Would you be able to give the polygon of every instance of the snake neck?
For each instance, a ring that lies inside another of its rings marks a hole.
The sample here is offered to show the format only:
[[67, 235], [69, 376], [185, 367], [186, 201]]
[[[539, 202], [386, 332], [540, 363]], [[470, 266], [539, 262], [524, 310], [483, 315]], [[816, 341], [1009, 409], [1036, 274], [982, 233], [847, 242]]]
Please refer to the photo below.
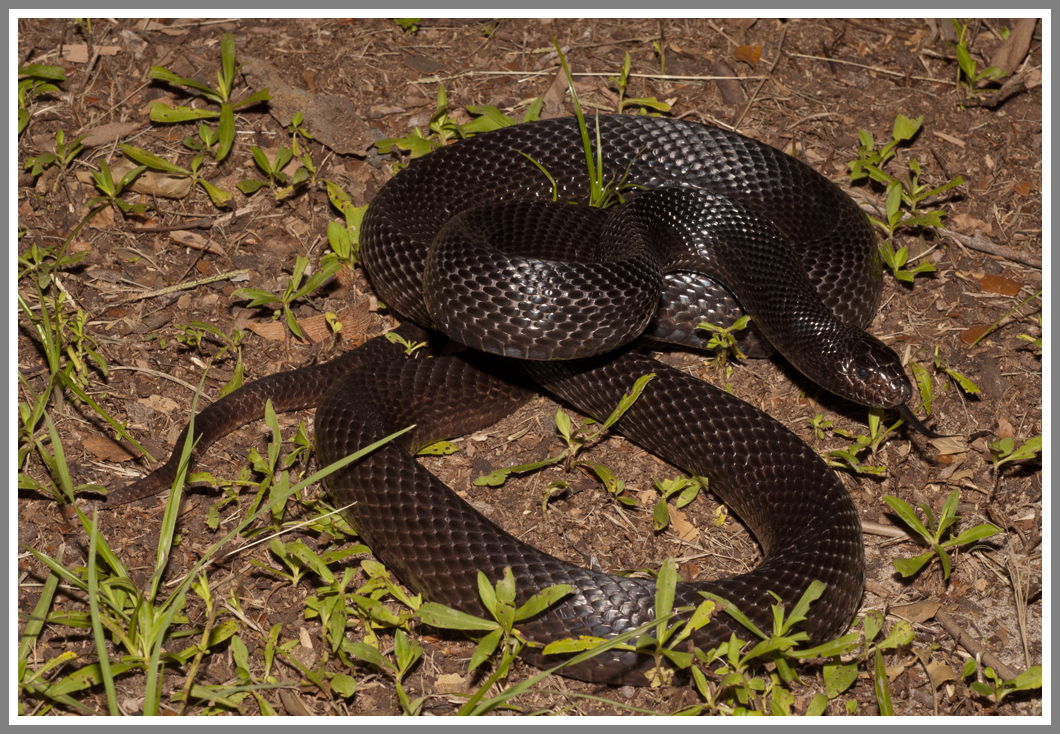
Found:
[[[828, 318], [815, 317], [810, 325], [791, 324], [786, 331], [777, 334], [775, 328], [762, 327], [771, 341], [793, 366], [813, 381], [839, 396], [869, 407], [892, 408], [905, 405], [912, 398], [912, 389], [898, 355], [889, 347], [872, 335], [841, 322], [829, 314]], [[802, 341], [813, 337], [816, 347], [811, 347]]]

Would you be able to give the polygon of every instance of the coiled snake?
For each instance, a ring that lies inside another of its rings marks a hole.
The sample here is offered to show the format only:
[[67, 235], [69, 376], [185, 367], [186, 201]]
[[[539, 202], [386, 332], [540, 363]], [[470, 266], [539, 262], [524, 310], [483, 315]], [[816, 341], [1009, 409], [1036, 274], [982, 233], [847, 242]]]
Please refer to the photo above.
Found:
[[[603, 170], [625, 183], [626, 205], [605, 210], [584, 206], [589, 184], [582, 141], [573, 117], [514, 126], [456, 143], [414, 161], [381, 189], [364, 220], [361, 256], [379, 295], [394, 311], [423, 328], [439, 329], [473, 349], [526, 360], [524, 371], [553, 395], [602, 419], [644, 373], [657, 375], [615, 429], [687, 472], [710, 479], [709, 487], [745, 521], [763, 547], [764, 561], [750, 573], [711, 582], [678, 585], [676, 605], [698, 604], [705, 589], [734, 603], [762, 628], [771, 628], [771, 590], [791, 605], [815, 578], [828, 586], [802, 626], [816, 644], [841, 633], [858, 607], [864, 583], [864, 554], [858, 513], [844, 488], [811, 448], [770, 417], [727, 393], [623, 346], [639, 335], [696, 345], [701, 338], [696, 322], [728, 320], [739, 306], [751, 314], [760, 333], [795, 366], [826, 389], [864, 404], [898, 408], [909, 419], [910, 387], [896, 354], [862, 330], [878, 308], [881, 274], [875, 236], [860, 209], [832, 183], [795, 159], [740, 135], [691, 122], [614, 115], [599, 120]], [[409, 449], [491, 425], [534, 393], [511, 379], [514, 362], [475, 353], [408, 359], [400, 347], [378, 338], [332, 362], [263, 378], [204, 410], [194, 424], [203, 435], [196, 453], [237, 426], [262, 415], [266, 397], [281, 411], [319, 405], [314, 429], [322, 466], [412, 423], [417, 429], [326, 481], [336, 505], [353, 504], [348, 515], [372, 550], [409, 585], [432, 600], [483, 616], [475, 579], [480, 570], [495, 583], [509, 566], [517, 581], [517, 604], [552, 584], [570, 583], [577, 592], [519, 628], [530, 639], [544, 642], [579, 635], [609, 637], [653, 619], [654, 581], [613, 576], [563, 562], [522, 543], [479, 514], [410, 457]], [[644, 684], [643, 668], [651, 662], [635, 652], [611, 652], [563, 672], [588, 681]], [[173, 481], [176, 459], [108, 499], [109, 506], [156, 493]], [[715, 645], [743, 628], [721, 613], [693, 639], [701, 647]], [[524, 655], [538, 666], [551, 661], [531, 650]]]

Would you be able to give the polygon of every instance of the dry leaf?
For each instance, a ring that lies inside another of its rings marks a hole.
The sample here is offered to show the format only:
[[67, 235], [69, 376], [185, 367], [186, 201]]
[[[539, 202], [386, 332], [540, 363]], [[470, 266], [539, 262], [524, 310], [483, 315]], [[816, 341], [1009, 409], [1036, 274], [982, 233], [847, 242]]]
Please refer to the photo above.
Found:
[[687, 521], [685, 513], [675, 508], [669, 509], [670, 523], [673, 530], [681, 539], [690, 542], [694, 542], [698, 537], [700, 531]]
[[470, 690], [469, 686], [463, 677], [455, 672], [451, 674], [445, 674], [437, 676], [434, 686], [434, 691], [441, 694], [460, 693], [465, 693]]
[[986, 275], [979, 279], [979, 285], [982, 292], [987, 293], [995, 293], [1007, 296], [1014, 296], [1018, 294], [1023, 285], [1008, 278], [996, 275]]
[[915, 649], [916, 654], [925, 668], [932, 684], [935, 689], [948, 681], [957, 680], [958, 676], [947, 666], [936, 662], [929, 657], [926, 650], [919, 649]]
[[998, 417], [998, 432], [997, 434], [999, 439], [1014, 438], [1014, 429], [1010, 422], [1005, 417]]
[[245, 325], [247, 329], [261, 337], [268, 340], [282, 342], [285, 340], [286, 325], [278, 321], [269, 321], [267, 322], [250, 322]]
[[[63, 47], [62, 57], [67, 60], [73, 63], [87, 63], [89, 59], [88, 52], [86, 44], [70, 44]], [[94, 46], [93, 52], [103, 56], [111, 56], [115, 55], [120, 51], [120, 47], [116, 46]]]
[[171, 399], [158, 395], [153, 395], [146, 398], [140, 398], [137, 402], [161, 413], [166, 414], [174, 414], [179, 410], [179, 406]]
[[1037, 25], [1038, 18], [1025, 18], [1018, 20], [1009, 36], [995, 51], [990, 60], [989, 65], [1000, 68], [1009, 74], [1013, 73], [1019, 66], [1028, 52], [1032, 41], [1033, 33]]
[[752, 47], [747, 45], [738, 46], [734, 53], [735, 60], [743, 61], [753, 67], [755, 67], [760, 59], [762, 50], [760, 44], [756, 44]]
[[963, 438], [956, 436], [943, 436], [943, 437], [932, 439], [929, 442], [943, 455], [959, 454], [967, 451], [967, 446]]
[[144, 126], [140, 122], [117, 122], [98, 126], [88, 131], [87, 135], [82, 142], [86, 147], [90, 147], [109, 144], [131, 135]]
[[178, 37], [186, 35], [189, 31], [187, 29], [171, 28], [171, 27], [155, 21], [150, 21], [145, 28], [146, 31], [154, 31], [163, 33], [165, 35], [173, 37]]
[[102, 230], [113, 228], [115, 224], [113, 208], [108, 206], [96, 215], [89, 224], [89, 227]]
[[962, 482], [966, 480], [970, 480], [974, 478], [974, 471], [967, 469], [961, 469], [953, 472], [948, 476], [941, 476], [945, 473], [940, 473], [939, 481], [940, 480], [952, 485], [962, 486]]
[[84, 439], [82, 443], [83, 447], [97, 459], [106, 461], [121, 462], [127, 461], [135, 457], [127, 451], [119, 444], [110, 438], [97, 434], [93, 434]]
[[925, 600], [909, 604], [891, 607], [890, 611], [901, 618], [913, 623], [922, 623], [933, 618], [936, 613], [942, 604], [929, 600]]
[[963, 343], [968, 344], [973, 344], [978, 340], [990, 329], [990, 325], [976, 325], [969, 328], [962, 332], [960, 338]]
[[[370, 299], [366, 298], [345, 308], [336, 315], [342, 326], [342, 333], [345, 340], [355, 347], [363, 343], [369, 320]], [[296, 321], [304, 334], [313, 342], [319, 343], [331, 336], [332, 331], [325, 314], [318, 314]], [[265, 339], [282, 342], [286, 338], [285, 333], [287, 329], [285, 321], [276, 320], [264, 322], [248, 322], [246, 328]], [[295, 336], [291, 335], [292, 340], [300, 341]]]
[[171, 240], [179, 245], [186, 246], [198, 250], [204, 250], [216, 254], [222, 254], [223, 250], [218, 244], [208, 239], [197, 233], [183, 230], [178, 230], [170, 233]]
[[989, 234], [993, 231], [991, 225], [966, 213], [953, 214], [949, 221], [955, 225], [955, 229], [959, 231], [971, 234], [976, 230], [980, 230], [985, 234]]

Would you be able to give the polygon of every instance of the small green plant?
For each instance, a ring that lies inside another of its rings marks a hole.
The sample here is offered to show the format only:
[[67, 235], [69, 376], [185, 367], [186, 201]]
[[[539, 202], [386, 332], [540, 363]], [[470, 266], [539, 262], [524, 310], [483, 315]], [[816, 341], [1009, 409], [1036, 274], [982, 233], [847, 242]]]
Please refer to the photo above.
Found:
[[480, 571], [477, 578], [479, 595], [492, 620], [483, 619], [440, 605], [428, 602], [419, 607], [417, 615], [423, 622], [440, 629], [454, 629], [483, 635], [479, 640], [470, 661], [469, 670], [474, 671], [499, 650], [501, 656], [492, 673], [461, 710], [473, 708], [495, 683], [507, 677], [511, 664], [525, 646], [542, 646], [529, 640], [514, 626], [518, 623], [540, 614], [575, 591], [571, 585], [561, 584], [539, 591], [517, 608], [515, 604], [516, 588], [511, 568], [506, 568], [495, 586], [491, 584], [485, 574]]
[[670, 524], [670, 518], [668, 500], [675, 495], [678, 495], [675, 505], [678, 509], [688, 505], [699, 495], [700, 491], [707, 488], [708, 480], [703, 477], [690, 478], [681, 476], [674, 479], [664, 480], [653, 479], [655, 489], [660, 493], [660, 497], [653, 510], [653, 523], [655, 531], [662, 531]]
[[110, 206], [116, 209], [122, 215], [142, 215], [149, 209], [147, 204], [130, 204], [121, 198], [122, 193], [129, 184], [147, 168], [143, 165], [137, 166], [124, 175], [120, 181], [116, 182], [110, 169], [105, 159], [101, 158], [97, 162], [99, 170], [91, 172], [97, 188], [102, 192], [103, 196], [92, 197], [84, 204], [88, 208], [99, 206]]
[[1003, 464], [1011, 462], [1030, 460], [1038, 457], [1042, 449], [1042, 436], [1038, 435], [1029, 439], [1017, 448], [1014, 440], [1011, 436], [988, 443], [994, 469], [996, 475]]
[[31, 283], [35, 292], [37, 307], [33, 308], [21, 292], [17, 295], [21, 312], [38, 336], [48, 365], [50, 377], [48, 391], [61, 384], [85, 386], [87, 364], [91, 360], [106, 378], [108, 366], [99, 351], [99, 345], [86, 329], [88, 314], [77, 308], [72, 316], [66, 312], [68, 294], [56, 285], [55, 280], [57, 272], [74, 266], [82, 260], [86, 253], [66, 254], [64, 250], [57, 252], [52, 247], [33, 245], [19, 259], [19, 282]]
[[[1024, 299], [1010, 309], [989, 326], [986, 330], [975, 339], [969, 346], [975, 346], [987, 336], [995, 331], [1000, 325], [1002, 321], [1010, 316], [1025, 305], [1032, 300], [1040, 298], [1043, 292], [1042, 289]], [[1020, 335], [1019, 338], [1030, 341], [1040, 347], [1041, 345], [1041, 338], [1036, 340], [1025, 335]], [[1039, 314], [1039, 326], [1041, 326], [1041, 314]]]
[[[945, 359], [940, 356], [938, 347], [936, 347], [931, 365], [935, 372], [942, 375], [945, 380], [940, 392], [944, 392], [953, 383], [968, 395], [977, 395], [981, 392], [976, 384], [966, 376], [959, 372], [950, 368]], [[931, 416], [935, 394], [932, 377], [927, 369], [914, 360], [910, 360], [907, 365], [914, 378], [915, 383], [921, 398], [921, 404], [927, 415]]]
[[413, 35], [418, 32], [421, 18], [395, 18], [394, 21], [407, 35]]
[[359, 207], [354, 206], [348, 194], [331, 181], [325, 181], [330, 203], [343, 215], [344, 223], [333, 221], [328, 223], [327, 234], [331, 251], [322, 258], [321, 267], [325, 269], [336, 267], [351, 271], [360, 260], [360, 241], [361, 227], [368, 205]]
[[746, 358], [744, 354], [739, 348], [737, 334], [749, 325], [751, 317], [745, 314], [727, 327], [720, 326], [707, 322], [700, 323], [695, 327], [710, 332], [711, 336], [705, 348], [715, 352], [715, 356], [709, 363], [710, 367], [715, 368], [732, 361]]
[[[466, 108], [467, 112], [475, 117], [469, 122], [461, 125], [452, 119], [444, 86], [439, 84], [435, 110], [428, 122], [428, 130], [425, 135], [418, 127], [404, 137], [382, 139], [375, 144], [380, 154], [388, 154], [398, 150], [408, 150], [411, 159], [419, 158], [445, 145], [450, 140], [467, 138], [473, 135], [498, 129], [516, 124], [517, 120], [503, 113], [494, 106], [481, 106], [471, 105]], [[523, 117], [522, 122], [538, 120], [544, 100], [538, 97], [529, 107]]]
[[884, 441], [903, 423], [901, 419], [885, 429], [883, 419], [885, 411], [879, 408], [871, 408], [867, 415], [868, 434], [856, 434], [833, 427], [832, 422], [826, 420], [821, 412], [808, 420], [819, 440], [823, 440], [826, 430], [830, 430], [835, 434], [852, 442], [847, 448], [833, 449], [824, 452], [823, 457], [829, 466], [851, 471], [857, 474], [863, 473], [879, 476], [886, 474], [886, 467], [862, 463], [861, 454], [867, 451], [874, 455]]
[[[145, 714], [158, 714], [161, 705], [162, 679], [166, 670], [181, 669], [215, 649], [239, 631], [240, 624], [234, 617], [216, 625], [211, 610], [200, 641], [182, 649], [176, 643], [188, 634], [175, 628], [190, 622], [183, 614], [188, 590], [201, 595], [209, 611], [214, 608], [203, 571], [222, 547], [249, 528], [263, 513], [276, 511], [288, 498], [335, 471], [364, 456], [405, 431], [394, 434], [339, 461], [275, 495], [268, 506], [251, 513], [208, 550], [172, 590], [163, 583], [163, 575], [179, 537], [176, 532], [181, 497], [195, 432], [192, 426], [182, 449], [181, 466], [163, 516], [155, 558], [155, 569], [142, 589], [98, 532], [95, 521], [78, 511], [76, 516], [89, 536], [88, 568], [68, 569], [59, 558], [52, 558], [32, 548], [27, 548], [56, 578], [89, 600], [89, 611], [53, 612], [39, 604], [35, 613], [41, 625], [91, 630], [99, 660], [79, 668], [58, 681], [46, 683], [38, 672], [22, 666], [23, 693], [42, 699], [48, 706], [69, 702], [69, 694], [101, 683], [105, 687], [111, 714], [117, 714], [113, 679], [129, 671], [139, 671], [146, 676]], [[58, 484], [70, 491], [69, 469], [53, 426], [54, 461], [48, 466]], [[204, 701], [216, 701], [219, 693], [193, 686], [194, 665], [181, 695]], [[109, 639], [124, 652], [119, 662], [111, 661], [105, 644]], [[234, 651], [238, 662], [243, 656], [237, 645]], [[238, 611], [238, 599], [229, 599]], [[198, 393], [191, 409], [194, 416]]]
[[205, 178], [205, 171], [202, 166], [205, 160], [204, 155], [197, 155], [192, 158], [189, 169], [182, 168], [145, 150], [124, 144], [119, 147], [127, 156], [137, 163], [151, 169], [161, 171], [172, 175], [191, 179], [193, 185], [199, 185], [206, 191], [214, 205], [220, 208], [225, 206], [232, 198], [232, 194], [219, 189]]
[[56, 132], [56, 144], [54, 153], [47, 152], [35, 157], [27, 159], [25, 163], [25, 168], [30, 170], [32, 176], [39, 176], [44, 170], [53, 165], [58, 167], [59, 173], [53, 184], [52, 191], [56, 190], [62, 175], [73, 161], [84, 149], [81, 141], [88, 135], [82, 135], [67, 143], [64, 131], [60, 130]]
[[[474, 486], [501, 486], [512, 473], [519, 474], [534, 471], [564, 461], [568, 462], [568, 470], [576, 454], [591, 442], [602, 436], [637, 400], [649, 381], [654, 377], [654, 372], [638, 379], [630, 393], [624, 395], [612, 413], [595, 432], [589, 433], [585, 430], [596, 421], [589, 419], [574, 427], [569, 417], [561, 408], [557, 410], [556, 419], [557, 433], [568, 446], [560, 454], [538, 462], [522, 465], [498, 469], [473, 481]], [[574, 466], [587, 466], [605, 480], [605, 485], [616, 487], [612, 494], [621, 495], [619, 484], [608, 471], [601, 472], [597, 469], [602, 466], [588, 462], [577, 462]], [[619, 499], [625, 504], [634, 504], [632, 498]]]
[[209, 148], [218, 145], [214, 157], [219, 163], [228, 156], [235, 139], [234, 110], [271, 99], [267, 89], [255, 92], [237, 102], [233, 100], [234, 86], [238, 69], [235, 64], [235, 48], [233, 36], [226, 32], [221, 42], [221, 69], [217, 71], [218, 86], [214, 88], [189, 78], [181, 77], [163, 67], [152, 66], [149, 78], [175, 85], [187, 87], [199, 93], [210, 102], [220, 105], [220, 112], [179, 106], [172, 109], [158, 102], [152, 106], [151, 121], [162, 123], [177, 123], [208, 119], [219, 119], [218, 128], [214, 131], [200, 132], [200, 139]]
[[278, 319], [282, 313], [290, 331], [303, 341], [305, 337], [291, 309], [291, 304], [312, 292], [338, 271], [339, 267], [338, 263], [331, 263], [316, 272], [302, 286], [302, 279], [310, 261], [306, 258], [298, 256], [289, 282], [283, 294], [279, 295], [257, 288], [238, 288], [231, 295], [232, 300], [249, 300], [248, 308], [252, 308], [271, 303], [279, 303], [282, 309], [274, 311], [274, 318]]
[[67, 484], [46, 484], [21, 471], [30, 452], [35, 451], [54, 476], [58, 472], [55, 455], [46, 446], [48, 437], [55, 443], [57, 436], [52, 432], [41, 434], [42, 422], [47, 420], [46, 409], [51, 404], [64, 405], [67, 390], [77, 400], [88, 406], [113, 427], [119, 437], [128, 440], [146, 455], [151, 456], [87, 391], [90, 364], [105, 377], [109, 369], [97, 342], [88, 329], [88, 315], [79, 309], [67, 314], [67, 292], [57, 284], [57, 273], [78, 264], [87, 253], [67, 254], [66, 245], [91, 217], [90, 212], [59, 249], [33, 244], [18, 259], [18, 306], [20, 317], [28, 333], [36, 334], [48, 371], [43, 390], [38, 393], [20, 372], [19, 377], [22, 392], [26, 399], [18, 403], [19, 428], [18, 443], [19, 488], [43, 491], [61, 502], [72, 501], [74, 494], [92, 485], [73, 488]]
[[[981, 679], [968, 682], [969, 689], [979, 695], [993, 700], [994, 708], [998, 708], [1006, 696], [1016, 692], [1040, 689], [1043, 685], [1042, 666], [1032, 666], [1012, 680], [1005, 680], [990, 667], [983, 667]], [[962, 674], [962, 678], [966, 678], [975, 674], [978, 669], [978, 664], [975, 658], [968, 658], [965, 663]]]
[[652, 44], [657, 56], [658, 56], [660, 65], [660, 75], [665, 76], [666, 73], [665, 68], [665, 53], [662, 46], [659, 41], [653, 41]]
[[594, 149], [570, 70], [565, 57], [556, 39], [551, 38], [565, 74], [582, 139], [590, 188], [588, 202], [591, 207], [605, 208], [623, 201], [622, 191], [635, 185], [627, 184], [630, 168], [639, 153], [631, 158], [622, 177], [618, 179], [612, 177], [606, 184], [604, 180], [603, 151], [600, 138], [599, 116], [596, 117], [595, 157]]
[[[879, 249], [883, 260], [894, 276], [899, 281], [912, 283], [917, 275], [935, 272], [936, 268], [930, 262], [922, 262], [911, 268], [906, 268], [908, 261], [908, 248], [903, 246], [895, 250], [890, 241], [885, 240], [880, 244]], [[889, 219], [893, 215], [889, 214]]]
[[[861, 651], [854, 653], [852, 649], [845, 649], [848, 644], [860, 636], [855, 631], [827, 644], [832, 647], [832, 651], [823, 651], [817, 656], [829, 659], [821, 668], [825, 691], [815, 695], [808, 708], [807, 715], [821, 715], [829, 702], [850, 688], [857, 679], [859, 670], [867, 661], [872, 661], [872, 676], [878, 704], [882, 715], [891, 710], [889, 684], [882, 657], [883, 652], [896, 650], [911, 643], [914, 638], [914, 630], [910, 623], [900, 620], [883, 639], [878, 639], [883, 629], [884, 618], [880, 612], [869, 609], [861, 620], [855, 620], [854, 627], [860, 622], [862, 627]], [[849, 699], [846, 707], [848, 715], [857, 711], [857, 699]], [[799, 657], [812, 658], [817, 650], [799, 651]]]
[[307, 141], [313, 140], [313, 136], [302, 126], [304, 116], [302, 112], [296, 112], [292, 117], [292, 123], [286, 127], [287, 132], [291, 134], [291, 146], [295, 156], [301, 156], [301, 150], [300, 139]]
[[617, 112], [621, 114], [626, 111], [626, 107], [639, 107], [639, 114], [655, 114], [669, 111], [672, 107], [653, 96], [649, 97], [631, 98], [626, 97], [629, 84], [629, 77], [631, 69], [631, 60], [628, 52], [626, 52], [624, 62], [618, 79], [610, 76], [609, 80], [616, 85], [618, 92], [618, 99]]
[[996, 526], [988, 523], [977, 525], [948, 540], [942, 540], [961, 517], [956, 514], [959, 497], [959, 489], [954, 489], [945, 502], [937, 523], [930, 507], [924, 503], [917, 503], [927, 521], [927, 527], [921, 522], [910, 505], [903, 500], [892, 496], [884, 496], [884, 500], [908, 526], [912, 529], [931, 547], [930, 551], [913, 558], [902, 558], [892, 561], [895, 568], [904, 577], [910, 577], [919, 572], [932, 558], [937, 557], [941, 562], [944, 579], [948, 579], [951, 572], [951, 560], [947, 550], [993, 536], [1002, 530]]
[[410, 356], [416, 351], [427, 346], [427, 342], [414, 342], [405, 338], [396, 332], [392, 331], [385, 334], [387, 340], [404, 348], [406, 356]]
[[18, 72], [20, 78], [17, 87], [18, 123], [18, 136], [22, 134], [28, 125], [30, 120], [29, 108], [35, 98], [43, 94], [61, 92], [57, 84], [67, 80], [62, 67], [34, 64], [21, 67]]
[[[217, 362], [224, 358], [230, 350], [234, 351], [236, 356], [236, 363], [232, 377], [219, 393], [220, 398], [241, 387], [244, 379], [244, 366], [242, 356], [242, 340], [246, 333], [237, 328], [233, 328], [231, 335], [227, 335], [216, 327], [204, 322], [193, 321], [186, 325], [175, 325], [178, 333], [175, 340], [181, 344], [197, 351], [208, 354], [212, 362]], [[205, 347], [208, 334], [222, 343], [223, 347], [211, 353], [206, 352]]]
[[[1041, 336], [1035, 337], [1028, 334], [1017, 334], [1017, 339], [1023, 340], [1028, 342], [1032, 345], [1040, 350], [1043, 345], [1043, 339]], [[1037, 317], [1037, 325], [1040, 333], [1043, 327], [1043, 317], [1040, 312]], [[1041, 294], [1040, 290], [1037, 295]]]
[[980, 71], [977, 63], [968, 50], [966, 37], [970, 19], [962, 21], [955, 19], [949, 19], [958, 36], [955, 46], [955, 51], [958, 62], [958, 68], [956, 72], [956, 87], [959, 92], [963, 92], [964, 99], [967, 100], [977, 92], [976, 87], [979, 82], [984, 79], [994, 81], [1004, 78], [1007, 74], [1004, 70], [993, 66], [986, 67]]
[[[859, 131], [858, 159], [848, 163], [852, 184], [867, 178], [886, 186], [886, 220], [882, 221], [873, 217], [869, 219], [884, 231], [891, 239], [899, 228], [939, 227], [945, 212], [940, 210], [922, 211], [920, 205], [928, 199], [942, 194], [964, 183], [962, 178], [958, 177], [934, 189], [920, 183], [921, 169], [915, 157], [910, 158], [908, 173], [900, 177], [893, 176], [883, 170], [887, 163], [895, 156], [897, 147], [912, 140], [921, 129], [923, 117], [911, 119], [899, 113], [896, 118], [892, 132], [892, 140], [877, 151], [871, 132]], [[922, 263], [913, 269], [902, 269], [907, 261], [907, 250], [900, 247], [896, 252], [888, 241], [881, 254], [900, 280], [911, 282], [916, 274], [932, 272], [936, 269], [929, 263]]]
[[808, 639], [808, 634], [794, 628], [806, 619], [810, 605], [820, 598], [826, 587], [820, 581], [813, 581], [786, 616], [784, 604], [773, 594], [779, 603], [773, 606], [773, 629], [768, 633], [760, 629], [732, 603], [712, 594], [702, 594], [717, 603], [719, 610], [730, 615], [757, 638], [754, 644], [744, 643], [734, 634], [714, 650], [704, 651], [697, 648], [695, 654], [698, 664], [692, 668], [694, 684], [705, 702], [681, 713], [691, 714], [708, 711], [731, 715], [763, 715], [767, 710], [773, 715], [789, 715], [795, 699], [790, 689], [791, 682], [798, 680], [792, 664], [798, 659], [817, 657], [836, 657], [849, 652], [858, 635], [852, 634], [809, 650], [799, 650], [798, 645]]
[[286, 146], [280, 146], [275, 154], [274, 161], [270, 162], [267, 155], [258, 146], [252, 146], [251, 150], [254, 161], [267, 176], [269, 180], [248, 179], [238, 182], [237, 186], [245, 195], [249, 196], [266, 187], [271, 189], [275, 198], [279, 200], [289, 195], [299, 186], [307, 182], [315, 172], [311, 158], [307, 153], [305, 157], [309, 159], [310, 168], [304, 164], [297, 169], [292, 177], [288, 177], [284, 170], [291, 161], [294, 155], [292, 149]]

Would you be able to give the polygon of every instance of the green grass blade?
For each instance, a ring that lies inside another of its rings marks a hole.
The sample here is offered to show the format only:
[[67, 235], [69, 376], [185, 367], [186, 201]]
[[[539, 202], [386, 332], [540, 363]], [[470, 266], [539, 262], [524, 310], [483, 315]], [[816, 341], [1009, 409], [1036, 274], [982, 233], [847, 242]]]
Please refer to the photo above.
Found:
[[90, 526], [89, 543], [89, 551], [87, 575], [89, 605], [92, 624], [93, 638], [97, 653], [100, 673], [106, 694], [109, 712], [111, 716], [118, 716], [120, 712], [117, 705], [114, 681], [106, 645], [106, 639], [100, 615], [97, 559], [98, 531], [98, 512], [94, 512]]

